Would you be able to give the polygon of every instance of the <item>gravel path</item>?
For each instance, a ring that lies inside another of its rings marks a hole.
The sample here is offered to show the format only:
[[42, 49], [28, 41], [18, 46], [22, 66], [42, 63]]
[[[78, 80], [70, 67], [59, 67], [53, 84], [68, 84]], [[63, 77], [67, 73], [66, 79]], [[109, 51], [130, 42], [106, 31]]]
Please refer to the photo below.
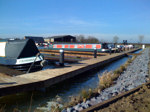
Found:
[[121, 74], [119, 78], [117, 79], [116, 84], [111, 87], [104, 90], [100, 93], [98, 97], [94, 97], [87, 101], [79, 104], [73, 107], [68, 108], [62, 111], [63, 112], [77, 112], [89, 107], [98, 103], [102, 102], [111, 98], [119, 94], [132, 89], [146, 82], [148, 77], [148, 70], [149, 54], [149, 49], [145, 49], [143, 53], [136, 58], [127, 68], [125, 72]]

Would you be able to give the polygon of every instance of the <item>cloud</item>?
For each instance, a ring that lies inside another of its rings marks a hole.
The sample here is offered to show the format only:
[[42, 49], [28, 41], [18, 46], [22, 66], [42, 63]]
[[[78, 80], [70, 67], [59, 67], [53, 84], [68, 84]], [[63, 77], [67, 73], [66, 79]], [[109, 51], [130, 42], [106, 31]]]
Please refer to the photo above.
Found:
[[108, 24], [97, 21], [92, 21], [77, 19], [63, 19], [59, 20], [54, 20], [53, 22], [60, 25], [74, 26], [80, 26], [78, 27], [83, 26], [90, 26], [88, 27], [93, 26], [110, 26]]

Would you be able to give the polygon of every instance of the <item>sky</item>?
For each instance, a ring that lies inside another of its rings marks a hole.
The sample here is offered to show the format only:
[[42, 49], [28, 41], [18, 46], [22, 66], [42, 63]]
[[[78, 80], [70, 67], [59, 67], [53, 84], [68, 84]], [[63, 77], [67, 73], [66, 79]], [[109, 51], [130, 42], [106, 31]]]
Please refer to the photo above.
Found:
[[142, 35], [144, 36], [143, 42], [150, 43], [150, 0], [0, 0], [0, 38], [22, 38], [25, 36], [40, 36], [47, 37], [55, 35], [83, 35], [87, 37], [90, 36], [95, 36], [100, 40], [112, 42], [114, 36], [118, 36], [121, 43], [124, 40], [128, 40], [128, 42], [139, 42], [139, 36]]

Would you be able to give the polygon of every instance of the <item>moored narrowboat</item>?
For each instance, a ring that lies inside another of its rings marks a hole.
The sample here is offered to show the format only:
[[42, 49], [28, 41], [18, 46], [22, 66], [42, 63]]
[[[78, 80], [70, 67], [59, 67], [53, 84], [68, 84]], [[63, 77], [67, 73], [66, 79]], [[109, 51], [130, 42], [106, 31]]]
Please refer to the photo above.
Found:
[[70, 43], [72, 44], [66, 43], [53, 43], [55, 44], [50, 44], [48, 48], [49, 49], [57, 50], [61, 49], [75, 51], [90, 51], [88, 52], [95, 50], [93, 49], [97, 49], [98, 52], [109, 52], [109, 51], [107, 43], [92, 44], [84, 43]]
[[43, 62], [43, 57], [39, 52], [39, 51], [34, 42], [32, 39], [25, 39], [23, 40], [0, 40], [0, 65], [8, 66], [8, 67], [19, 70], [24, 71], [28, 71], [30, 69], [29, 73], [30, 72], [37, 71], [42, 69], [42, 67], [40, 63], [41, 63], [42, 60]]

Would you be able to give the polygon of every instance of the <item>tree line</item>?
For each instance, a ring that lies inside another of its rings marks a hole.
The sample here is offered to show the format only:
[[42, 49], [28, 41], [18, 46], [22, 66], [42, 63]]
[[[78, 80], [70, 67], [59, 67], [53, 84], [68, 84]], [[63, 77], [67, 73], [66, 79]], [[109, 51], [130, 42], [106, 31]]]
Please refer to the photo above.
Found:
[[[102, 42], [102, 43], [106, 42], [106, 41], [102, 39], [100, 40], [97, 38], [93, 36], [90, 36], [86, 37], [83, 35], [76, 35], [76, 41], [80, 43], [98, 43]], [[139, 35], [138, 38], [139, 42], [137, 43], [142, 43], [144, 39], [144, 35]], [[118, 44], [119, 38], [118, 36], [114, 36], [112, 42], [116, 44], [117, 42]], [[14, 38], [15, 40], [19, 40], [21, 38]], [[0, 40], [3, 40], [4, 38], [0, 38]], [[7, 39], [9, 39], [8, 37]], [[5, 38], [5, 39], [6, 39], [7, 38]]]
[[76, 38], [77, 42], [82, 43], [99, 43], [99, 39], [93, 36], [88, 36], [87, 38], [83, 35], [80, 35], [76, 36]]

